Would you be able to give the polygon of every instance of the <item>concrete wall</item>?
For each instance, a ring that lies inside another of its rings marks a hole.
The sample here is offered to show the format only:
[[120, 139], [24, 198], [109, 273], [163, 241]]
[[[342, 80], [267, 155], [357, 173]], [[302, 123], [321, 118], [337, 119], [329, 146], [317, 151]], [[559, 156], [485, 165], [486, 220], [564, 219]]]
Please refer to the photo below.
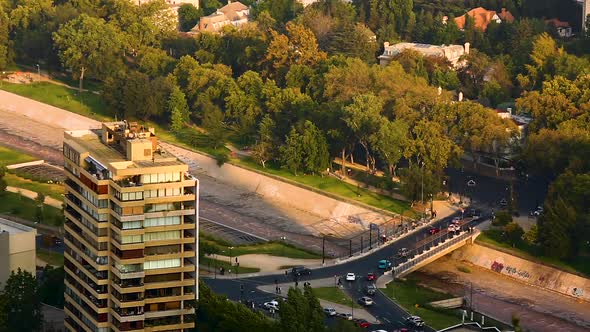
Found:
[[[216, 160], [205, 155], [194, 153], [189, 160], [178, 153], [177, 157], [190, 165], [197, 165], [200, 171], [214, 178], [246, 191], [255, 192], [266, 200], [274, 201], [280, 205], [287, 205], [316, 215], [324, 219], [331, 219], [336, 222], [355, 224], [361, 224], [366, 230], [370, 223], [380, 224], [393, 218], [393, 213], [380, 212], [358, 205], [338, 200], [300, 187], [232, 164], [226, 163], [219, 167]], [[167, 150], [173, 153], [176, 149], [165, 143], [161, 143]]]
[[586, 301], [590, 301], [590, 280], [573, 274], [561, 271], [557, 269], [533, 262], [478, 244], [468, 245], [453, 252], [452, 256], [454, 259], [468, 261], [475, 265], [492, 270], [503, 275], [526, 283], [535, 286], [555, 291], [559, 293], [581, 299]]

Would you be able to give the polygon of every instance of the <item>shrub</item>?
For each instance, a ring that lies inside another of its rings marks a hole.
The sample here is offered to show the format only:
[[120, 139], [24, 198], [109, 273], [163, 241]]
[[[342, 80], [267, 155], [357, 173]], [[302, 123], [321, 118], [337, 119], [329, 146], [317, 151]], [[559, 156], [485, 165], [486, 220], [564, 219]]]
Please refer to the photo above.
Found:
[[507, 225], [512, 222], [513, 222], [512, 216], [509, 212], [505, 211], [500, 211], [496, 213], [495, 218], [492, 222], [492, 225], [497, 226], [503, 226]]
[[514, 222], [511, 222], [504, 227], [504, 230], [506, 234], [506, 238], [507, 240], [513, 247], [521, 241], [524, 234], [524, 231], [520, 225]]
[[464, 273], [471, 273], [471, 270], [468, 268], [464, 266], [459, 266], [458, 265], [457, 270]]

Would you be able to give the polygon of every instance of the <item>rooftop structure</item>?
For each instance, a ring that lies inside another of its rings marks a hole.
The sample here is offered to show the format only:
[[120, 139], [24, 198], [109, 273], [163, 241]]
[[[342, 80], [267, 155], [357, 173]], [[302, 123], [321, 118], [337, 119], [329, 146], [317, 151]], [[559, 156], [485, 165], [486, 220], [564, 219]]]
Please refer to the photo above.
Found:
[[22, 271], [27, 271], [35, 275], [36, 267], [36, 243], [35, 245], [36, 230], [31, 228], [6, 219], [0, 218], [0, 289], [5, 284], [12, 271], [16, 271], [19, 267]]
[[249, 8], [240, 2], [229, 2], [228, 4], [218, 9], [215, 13], [202, 17], [199, 22], [191, 31], [212, 32], [219, 32], [225, 26], [230, 24], [238, 27], [244, 24], [248, 23]]
[[497, 12], [492, 10], [488, 10], [482, 7], [479, 7], [472, 9], [465, 14], [454, 19], [459, 29], [464, 29], [466, 22], [466, 16], [469, 16], [473, 19], [475, 28], [476, 28], [482, 31], [485, 31], [490, 23], [493, 22], [499, 23], [506, 22], [512, 23], [515, 19], [513, 15], [507, 10], [503, 7], [501, 12]]
[[396, 55], [407, 49], [411, 49], [420, 53], [424, 56], [432, 56], [443, 57], [450, 61], [454, 67], [460, 67], [463, 63], [460, 58], [464, 55], [469, 53], [470, 44], [466, 42], [464, 46], [460, 45], [437, 45], [414, 43], [408, 43], [406, 42], [390, 45], [389, 42], [384, 42], [384, 53], [379, 57], [380, 63], [382, 66], [390, 63]]
[[64, 135], [65, 201], [65, 243], [64, 265], [66, 274], [65, 311], [66, 315], [65, 326], [68, 331], [187, 331], [195, 328], [192, 303], [198, 296], [198, 248], [198, 181], [188, 173], [188, 167], [159, 146], [154, 129], [124, 121], [103, 123], [100, 130], [66, 131]]

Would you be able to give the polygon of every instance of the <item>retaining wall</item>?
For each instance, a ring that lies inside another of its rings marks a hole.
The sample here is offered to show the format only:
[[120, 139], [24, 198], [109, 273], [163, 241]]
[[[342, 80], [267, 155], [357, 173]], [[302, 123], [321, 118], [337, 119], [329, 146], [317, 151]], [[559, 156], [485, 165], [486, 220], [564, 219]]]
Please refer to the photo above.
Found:
[[479, 244], [467, 245], [453, 252], [452, 256], [454, 259], [468, 261], [475, 265], [492, 270], [503, 275], [531, 285], [554, 291], [569, 296], [590, 302], [590, 279], [559, 270], [555, 268], [523, 259]]

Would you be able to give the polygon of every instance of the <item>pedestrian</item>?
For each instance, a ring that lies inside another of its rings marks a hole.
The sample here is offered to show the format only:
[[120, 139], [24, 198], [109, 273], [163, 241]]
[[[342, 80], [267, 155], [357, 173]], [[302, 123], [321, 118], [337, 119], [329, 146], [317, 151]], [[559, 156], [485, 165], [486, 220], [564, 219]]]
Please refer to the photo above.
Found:
[[285, 271], [285, 276], [288, 276], [288, 270]]
[[298, 282], [296, 279], [295, 283], [295, 287], [298, 287]]
[[279, 294], [279, 288], [277, 285], [275, 288], [275, 293], [278, 294]]
[[281, 294], [282, 294], [282, 289], [279, 285], [278, 289], [278, 293]]

